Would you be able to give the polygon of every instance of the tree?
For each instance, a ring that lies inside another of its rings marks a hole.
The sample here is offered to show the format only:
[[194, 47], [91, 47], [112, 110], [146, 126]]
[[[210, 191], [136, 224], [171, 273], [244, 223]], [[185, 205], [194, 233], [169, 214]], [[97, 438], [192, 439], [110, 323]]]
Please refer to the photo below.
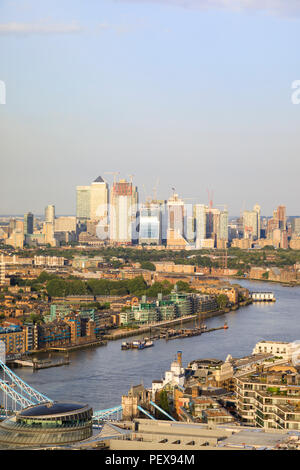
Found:
[[187, 282], [182, 281], [178, 281], [176, 285], [177, 285], [177, 291], [180, 292], [189, 292], [193, 291], [193, 290]]
[[155, 265], [149, 261], [142, 261], [140, 264], [141, 268], [146, 270], [155, 271], [156, 269]]
[[66, 295], [67, 295], [67, 288], [66, 283], [67, 282], [62, 279], [52, 279], [54, 280], [49, 280], [46, 285], [46, 289], [49, 296], [52, 297], [62, 297]]
[[221, 294], [219, 295], [218, 295], [216, 299], [218, 304], [219, 309], [225, 308], [228, 304], [228, 298], [225, 294]]
[[[162, 390], [159, 394], [158, 400], [158, 404], [160, 407], [161, 408], [168, 413], [170, 413], [170, 408], [168, 399], [168, 395], [166, 390]], [[159, 412], [159, 417], [165, 419], [165, 415], [163, 413]]]

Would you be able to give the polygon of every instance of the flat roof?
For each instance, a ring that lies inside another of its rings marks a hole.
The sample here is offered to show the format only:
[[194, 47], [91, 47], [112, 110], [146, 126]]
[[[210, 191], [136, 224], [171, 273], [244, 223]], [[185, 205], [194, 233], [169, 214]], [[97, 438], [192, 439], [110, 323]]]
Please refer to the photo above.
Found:
[[281, 442], [289, 437], [289, 435], [287, 432], [280, 434], [279, 433], [265, 432], [261, 429], [254, 429], [252, 430], [241, 430], [235, 433], [228, 437], [223, 441], [225, 445], [236, 446], [241, 446], [248, 445], [246, 446], [265, 447], [274, 447]]

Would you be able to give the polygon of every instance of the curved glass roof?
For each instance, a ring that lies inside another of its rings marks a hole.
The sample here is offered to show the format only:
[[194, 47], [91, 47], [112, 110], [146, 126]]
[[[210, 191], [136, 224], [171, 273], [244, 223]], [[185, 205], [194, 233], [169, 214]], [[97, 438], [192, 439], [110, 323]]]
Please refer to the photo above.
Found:
[[49, 403], [41, 404], [40, 405], [32, 406], [19, 412], [18, 415], [24, 417], [50, 415], [56, 415], [68, 413], [78, 410], [82, 410], [88, 406], [76, 403]]

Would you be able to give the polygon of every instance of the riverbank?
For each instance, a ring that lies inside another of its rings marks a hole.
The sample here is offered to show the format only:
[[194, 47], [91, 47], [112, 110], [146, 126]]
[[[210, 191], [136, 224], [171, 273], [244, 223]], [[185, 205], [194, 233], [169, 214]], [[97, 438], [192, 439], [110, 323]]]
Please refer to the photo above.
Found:
[[224, 279], [224, 278], [228, 279], [232, 279], [250, 281], [266, 283], [280, 284], [284, 287], [293, 287], [300, 286], [300, 281], [284, 281], [265, 279], [257, 278], [253, 278], [237, 276], [219, 276], [220, 279]]
[[[154, 323], [134, 329], [130, 330], [124, 329], [120, 331], [120, 329], [112, 331], [102, 337], [106, 340], [117, 340], [133, 336], [138, 336], [153, 330], [158, 329], [164, 327], [170, 327], [198, 320], [199, 313], [195, 314], [183, 317], [177, 318], [173, 320], [165, 321]], [[201, 312], [202, 321], [210, 318], [219, 316], [236, 310], [251, 303], [250, 299], [249, 301], [240, 302], [240, 304], [233, 307], [215, 311]]]

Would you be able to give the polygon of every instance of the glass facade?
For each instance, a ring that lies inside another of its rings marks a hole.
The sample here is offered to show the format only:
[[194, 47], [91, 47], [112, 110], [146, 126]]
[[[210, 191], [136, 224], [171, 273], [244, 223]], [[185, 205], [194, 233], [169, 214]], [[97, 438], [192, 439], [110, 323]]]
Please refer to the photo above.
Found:
[[151, 205], [149, 206], [142, 206], [140, 210], [140, 223], [139, 238], [139, 242], [148, 244], [152, 243], [161, 244], [161, 218], [160, 207], [157, 205]]
[[92, 418], [93, 410], [87, 405], [84, 406], [76, 404], [55, 404], [50, 404], [38, 405], [30, 407], [5, 420], [0, 423], [0, 448], [43, 447], [50, 445], [61, 445], [80, 441], [88, 438], [92, 436]]

